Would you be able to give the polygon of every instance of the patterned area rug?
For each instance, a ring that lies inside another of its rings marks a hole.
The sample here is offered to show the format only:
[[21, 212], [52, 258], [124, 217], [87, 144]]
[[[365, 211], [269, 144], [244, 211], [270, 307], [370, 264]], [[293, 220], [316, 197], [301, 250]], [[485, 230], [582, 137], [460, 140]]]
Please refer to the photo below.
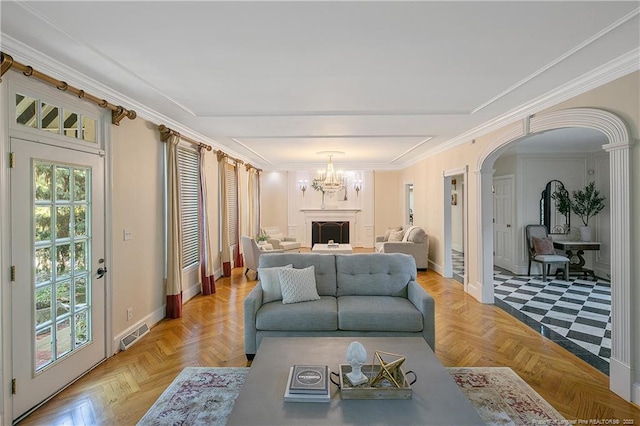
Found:
[[[188, 367], [181, 372], [138, 423], [139, 426], [189, 425], [224, 425], [243, 384], [249, 368], [232, 368]], [[488, 425], [530, 425], [534, 424], [555, 425], [566, 424], [566, 420], [511, 369], [506, 367], [480, 367], [476, 368], [448, 368], [451, 375], [483, 419]]]

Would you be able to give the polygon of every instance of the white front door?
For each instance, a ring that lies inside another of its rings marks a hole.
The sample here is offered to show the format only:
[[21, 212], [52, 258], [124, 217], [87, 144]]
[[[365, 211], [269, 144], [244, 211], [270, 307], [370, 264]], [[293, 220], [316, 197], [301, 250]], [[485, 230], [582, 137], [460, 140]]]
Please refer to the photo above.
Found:
[[512, 270], [513, 246], [513, 229], [512, 225], [513, 195], [513, 179], [510, 177], [495, 178], [493, 182], [494, 186], [494, 265], [508, 270]]
[[12, 349], [14, 388], [13, 401], [13, 420], [17, 419], [47, 399], [106, 358], [105, 323], [105, 286], [104, 185], [104, 158], [98, 155], [50, 145], [11, 138], [11, 150], [14, 154], [14, 166], [11, 170], [11, 263], [15, 271], [11, 289]]

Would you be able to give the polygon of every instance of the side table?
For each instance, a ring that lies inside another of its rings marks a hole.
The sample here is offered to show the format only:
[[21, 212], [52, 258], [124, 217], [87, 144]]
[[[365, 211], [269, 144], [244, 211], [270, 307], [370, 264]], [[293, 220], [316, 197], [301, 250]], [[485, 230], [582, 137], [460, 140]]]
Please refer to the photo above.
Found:
[[[584, 267], [586, 262], [583, 256], [585, 250], [592, 250], [596, 251], [600, 249], [601, 242], [566, 241], [559, 240], [554, 242], [554, 247], [565, 251], [567, 256], [570, 260], [569, 267], [569, 274], [584, 274], [585, 279], [589, 274], [595, 280], [597, 279], [593, 270]], [[577, 258], [577, 262], [573, 262], [574, 257]]]

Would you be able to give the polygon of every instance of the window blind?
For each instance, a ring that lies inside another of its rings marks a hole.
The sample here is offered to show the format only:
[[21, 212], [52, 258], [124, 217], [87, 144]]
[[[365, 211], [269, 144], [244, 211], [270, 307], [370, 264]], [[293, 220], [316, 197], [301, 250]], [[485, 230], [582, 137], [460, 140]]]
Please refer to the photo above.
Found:
[[235, 172], [235, 168], [233, 165], [227, 164], [226, 172], [227, 182], [227, 198], [228, 214], [229, 236], [229, 243], [231, 247], [238, 243], [237, 237], [238, 235], [237, 231], [238, 227], [238, 215], [237, 202], [238, 186]]
[[178, 162], [181, 192], [180, 196], [181, 202], [181, 213], [182, 243], [183, 268], [187, 268], [199, 263], [200, 258], [199, 223], [199, 181], [198, 158], [197, 152], [187, 149], [178, 147]]

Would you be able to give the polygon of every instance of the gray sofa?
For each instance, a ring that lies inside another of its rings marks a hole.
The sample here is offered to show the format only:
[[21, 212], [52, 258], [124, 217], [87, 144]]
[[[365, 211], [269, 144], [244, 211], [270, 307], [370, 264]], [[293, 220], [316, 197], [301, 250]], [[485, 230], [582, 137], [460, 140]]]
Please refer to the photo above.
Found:
[[428, 270], [429, 238], [423, 228], [415, 226], [406, 226], [394, 228], [390, 228], [390, 230], [403, 230], [402, 241], [389, 241], [389, 229], [384, 236], [377, 236], [375, 246], [376, 252], [385, 253], [404, 253], [413, 256], [415, 260], [417, 269], [422, 270]]
[[306, 302], [285, 304], [280, 300], [263, 303], [263, 291], [260, 281], [244, 300], [244, 317], [245, 351], [248, 359], [253, 359], [263, 337], [272, 336], [422, 336], [430, 347], [435, 351], [435, 325], [434, 300], [416, 281], [416, 266], [413, 257], [403, 254], [382, 254], [378, 253], [341, 255], [305, 253], [289, 254], [285, 253], [259, 257], [259, 268], [279, 267], [291, 264], [295, 269], [302, 269], [314, 265], [316, 286], [320, 299]]

